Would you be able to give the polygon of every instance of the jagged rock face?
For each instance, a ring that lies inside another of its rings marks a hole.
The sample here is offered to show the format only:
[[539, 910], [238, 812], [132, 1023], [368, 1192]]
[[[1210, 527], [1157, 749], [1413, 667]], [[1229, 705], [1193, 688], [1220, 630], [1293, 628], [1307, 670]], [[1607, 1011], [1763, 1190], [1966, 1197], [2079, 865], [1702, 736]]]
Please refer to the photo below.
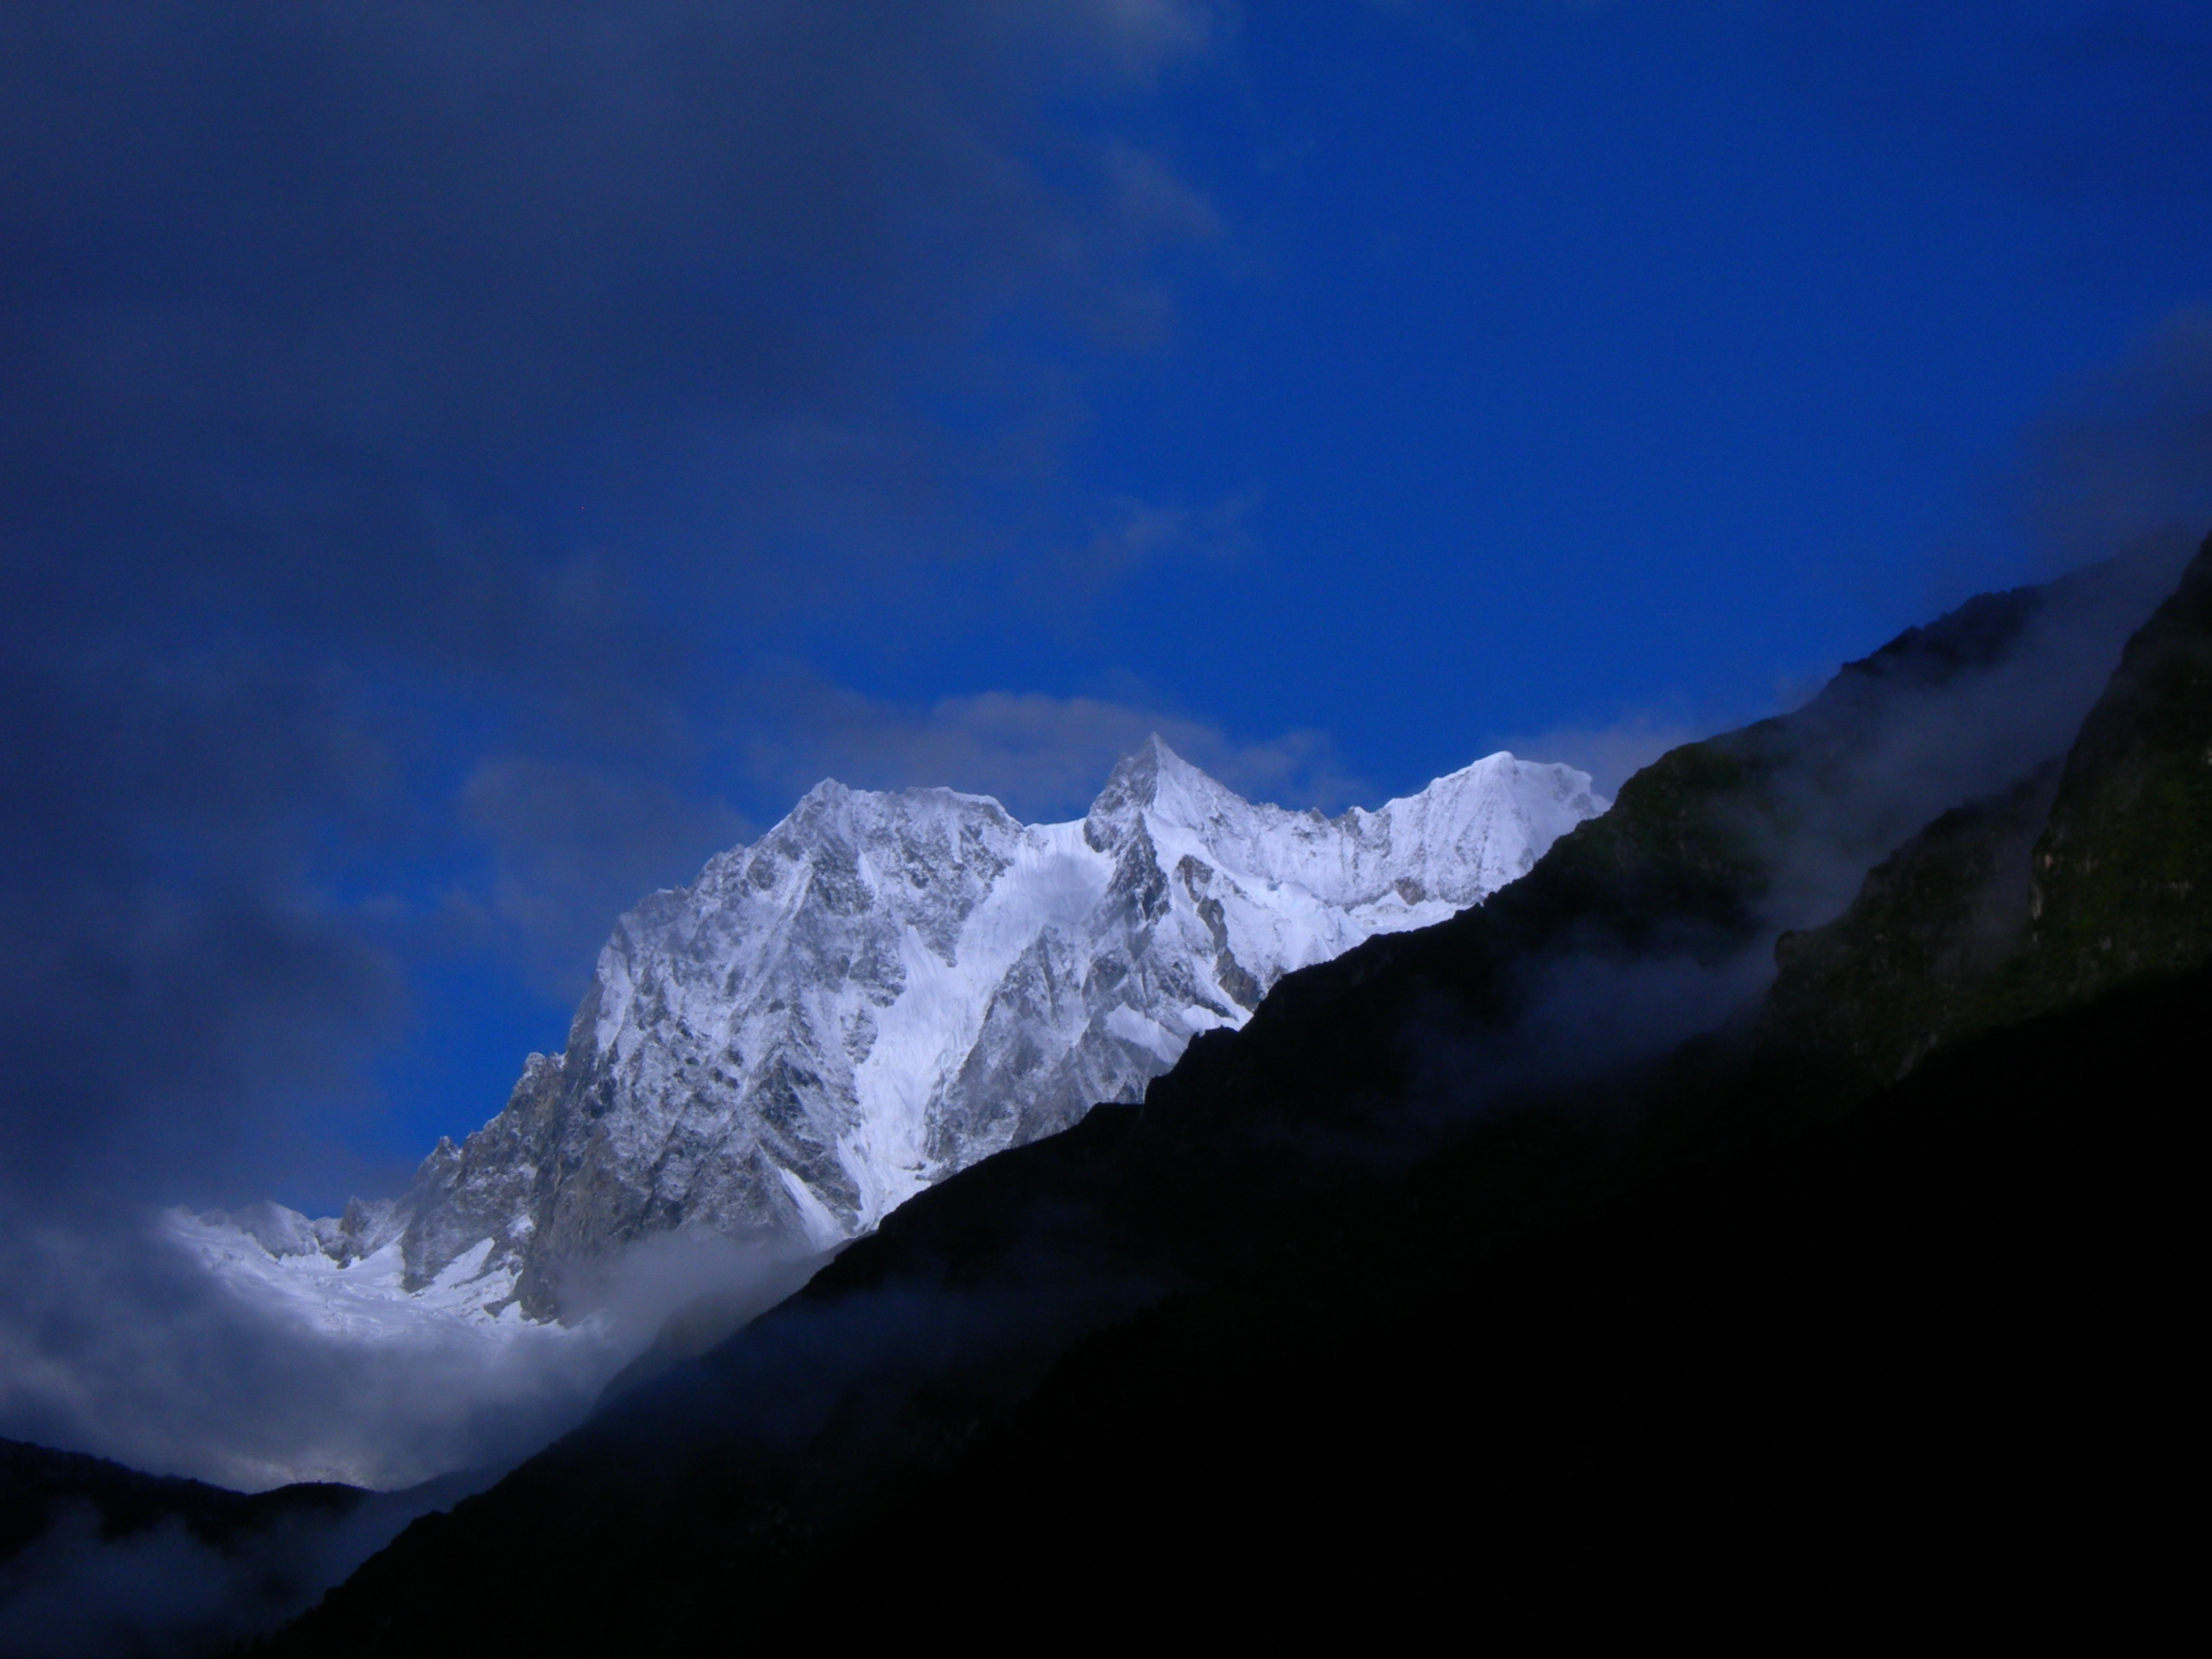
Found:
[[400, 1204], [408, 1275], [421, 1283], [489, 1237], [488, 1270], [514, 1270], [524, 1309], [538, 1316], [558, 1311], [563, 1267], [650, 1234], [686, 1229], [821, 1249], [866, 1230], [913, 1194], [993, 1152], [1068, 1126], [1095, 1102], [1133, 1100], [1200, 1030], [1240, 1024], [1278, 978], [1375, 935], [1439, 921], [1524, 873], [1559, 835], [1606, 807], [1583, 773], [1496, 755], [1382, 809], [1329, 818], [1246, 802], [1154, 741], [1121, 764], [1083, 821], [1025, 827], [993, 800], [939, 789], [878, 794], [822, 784], [758, 843], [717, 856], [690, 889], [656, 894], [617, 924], [561, 1057], [532, 1056], [506, 1109], [459, 1148], [441, 1142]]

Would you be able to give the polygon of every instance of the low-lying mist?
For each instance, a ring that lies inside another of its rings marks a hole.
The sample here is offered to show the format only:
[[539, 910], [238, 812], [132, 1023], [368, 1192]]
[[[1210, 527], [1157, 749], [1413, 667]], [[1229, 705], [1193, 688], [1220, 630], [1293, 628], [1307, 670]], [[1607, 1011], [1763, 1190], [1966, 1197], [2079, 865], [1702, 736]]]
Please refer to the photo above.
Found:
[[493, 1483], [505, 1469], [495, 1467], [461, 1473], [401, 1492], [368, 1494], [349, 1504], [305, 1506], [218, 1540], [204, 1539], [175, 1516], [114, 1536], [104, 1535], [100, 1515], [89, 1503], [64, 1504], [44, 1534], [0, 1566], [0, 1650], [13, 1655], [75, 1658], [213, 1652], [234, 1641], [267, 1632], [302, 1611], [422, 1515], [445, 1509]]
[[373, 1489], [356, 1504], [289, 1511], [240, 1537], [212, 1545], [173, 1518], [109, 1538], [88, 1504], [63, 1504], [42, 1537], [0, 1566], [0, 1650], [26, 1655], [203, 1651], [291, 1618], [422, 1514], [452, 1505], [583, 1420], [614, 1379], [625, 1385], [714, 1344], [804, 1283], [821, 1261], [713, 1238], [670, 1236], [643, 1242], [571, 1278], [572, 1318], [562, 1325], [410, 1322], [406, 1329], [313, 1322], [228, 1285], [184, 1249], [157, 1213], [136, 1228], [101, 1233], [52, 1226], [11, 1242], [0, 1270], [0, 1435], [249, 1492], [310, 1480]]
[[11, 1361], [0, 1370], [0, 1435], [92, 1453], [149, 1472], [185, 1475], [245, 1492], [312, 1480], [391, 1491], [459, 1470], [513, 1462], [580, 1420], [609, 1381], [649, 1348], [679, 1313], [672, 1343], [693, 1348], [728, 1332], [802, 1283], [817, 1261], [712, 1238], [673, 1236], [642, 1242], [577, 1279], [571, 1319], [561, 1324], [412, 1322], [405, 1331], [310, 1321], [233, 1288], [183, 1251], [154, 1215], [136, 1230], [107, 1234], [52, 1227], [12, 1243], [0, 1305], [0, 1342]]

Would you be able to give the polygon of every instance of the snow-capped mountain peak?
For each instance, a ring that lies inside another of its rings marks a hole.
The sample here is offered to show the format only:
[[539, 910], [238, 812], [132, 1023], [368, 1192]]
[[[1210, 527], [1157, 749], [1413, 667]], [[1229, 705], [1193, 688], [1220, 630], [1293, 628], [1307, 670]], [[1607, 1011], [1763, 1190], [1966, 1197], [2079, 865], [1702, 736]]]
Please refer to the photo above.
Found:
[[398, 1245], [406, 1287], [446, 1285], [456, 1261], [514, 1287], [482, 1308], [495, 1319], [511, 1296], [533, 1318], [557, 1315], [562, 1269], [656, 1232], [704, 1232], [818, 1249], [872, 1227], [908, 1196], [994, 1152], [1067, 1126], [1098, 1101], [1133, 1100], [1200, 1030], [1242, 1024], [1276, 980], [1374, 935], [1438, 921], [1525, 872], [1555, 838], [1606, 808], [1583, 773], [1497, 753], [1378, 809], [1332, 817], [1247, 801], [1154, 738], [1121, 762], [1082, 820], [1024, 826], [994, 799], [936, 788], [872, 793], [825, 780], [757, 842], [715, 856], [690, 888], [653, 894], [616, 925], [561, 1056], [532, 1055], [506, 1109], [459, 1147], [441, 1142], [400, 1200], [337, 1223], [258, 1220], [251, 1231], [274, 1259], [339, 1261]]

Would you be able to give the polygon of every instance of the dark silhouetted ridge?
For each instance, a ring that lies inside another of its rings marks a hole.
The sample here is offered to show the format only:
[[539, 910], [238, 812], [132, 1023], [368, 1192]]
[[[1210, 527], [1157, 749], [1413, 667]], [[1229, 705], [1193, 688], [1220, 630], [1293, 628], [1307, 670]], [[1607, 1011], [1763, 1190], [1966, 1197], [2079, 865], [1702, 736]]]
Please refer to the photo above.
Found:
[[625, 1648], [894, 1639], [943, 1623], [988, 1641], [1429, 1626], [1526, 1639], [1584, 1628], [1735, 1628], [1771, 1639], [1956, 1618], [1979, 1630], [2150, 1613], [2175, 1589], [2184, 1335], [2203, 1170], [2198, 1050], [2212, 1008], [2200, 883], [2212, 806], [2190, 757], [2206, 753], [2207, 549], [2148, 626], [2142, 571], [2118, 565], [1972, 604], [1850, 666], [1804, 709], [1665, 756], [1513, 886], [1436, 928], [1380, 939], [1279, 984], [1242, 1032], [1201, 1036], [1137, 1108], [1100, 1108], [1070, 1131], [981, 1163], [908, 1203], [785, 1304], [712, 1352], [641, 1385], [489, 1492], [416, 1524], [276, 1644], [283, 1653], [435, 1655], [594, 1642]]

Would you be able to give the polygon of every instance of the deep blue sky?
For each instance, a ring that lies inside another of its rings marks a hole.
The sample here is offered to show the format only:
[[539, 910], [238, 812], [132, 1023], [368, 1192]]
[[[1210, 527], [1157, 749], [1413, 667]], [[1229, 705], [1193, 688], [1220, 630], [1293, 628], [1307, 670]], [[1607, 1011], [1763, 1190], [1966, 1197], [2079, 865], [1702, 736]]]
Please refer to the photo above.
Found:
[[[825, 620], [808, 653], [842, 682], [902, 699], [1009, 687], [1109, 693], [1118, 673], [1249, 740], [1295, 726], [1324, 731], [1368, 793], [1409, 789], [1494, 741], [1648, 713], [1693, 725], [1764, 713], [1776, 696], [1981, 586], [2037, 574], [2036, 550], [2002, 518], [2014, 447], [2071, 379], [2113, 362], [2204, 290], [2212, 251], [2203, 143], [2144, 155], [2141, 195], [2059, 190], [2039, 168], [2106, 111], [2008, 112], [2006, 81], [2044, 82], [2036, 30], [1974, 44], [1996, 9], [1944, 28], [1888, 27], [1870, 40], [1795, 34], [1746, 7], [1494, 5], [1407, 15], [1378, 8], [1299, 3], [1252, 9], [1224, 60], [1182, 78], [1154, 119], [1169, 152], [1222, 216], [1221, 245], [1186, 266], [1167, 343], [1100, 378], [1075, 464], [1095, 485], [1189, 515], [1189, 539], [1109, 586], [1073, 625], [1050, 629], [987, 599], [960, 625], [848, 632]], [[1995, 89], [1960, 91], [1956, 125], [1911, 103], [1900, 53], [1970, 50]], [[1959, 126], [2013, 119], [2012, 145]]]
[[1665, 741], [1772, 712], [1837, 665], [1965, 596], [2211, 518], [2212, 13], [2180, 4], [1142, 3], [1023, 8], [642, 0], [628, 6], [113, 4], [0, 5], [6, 482], [9, 996], [22, 1019], [0, 1174], [54, 1188], [130, 1162], [144, 1196], [332, 1204], [493, 1113], [528, 1048], [553, 1048], [615, 911], [770, 823], [817, 777], [989, 790], [1028, 816], [1076, 814], [1114, 757], [1153, 726], [1249, 792], [1334, 807], [1404, 792], [1501, 744], [1617, 773]]

